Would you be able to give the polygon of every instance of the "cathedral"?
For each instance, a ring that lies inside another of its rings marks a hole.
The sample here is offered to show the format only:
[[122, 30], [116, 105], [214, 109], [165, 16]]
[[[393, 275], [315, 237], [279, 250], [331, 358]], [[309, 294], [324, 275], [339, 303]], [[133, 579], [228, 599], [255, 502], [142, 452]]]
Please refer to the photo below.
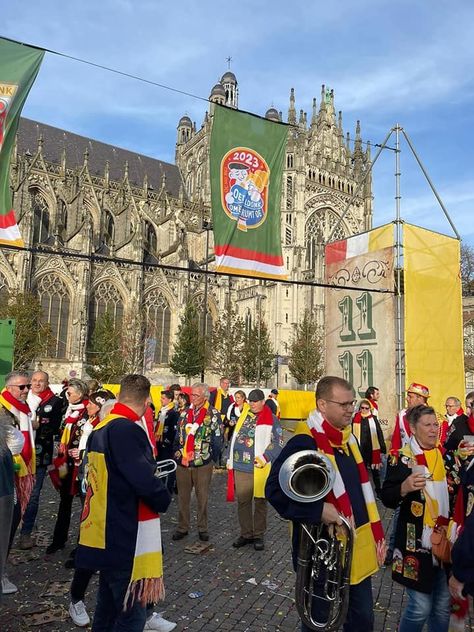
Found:
[[[201, 274], [214, 263], [210, 202], [209, 149], [214, 103], [239, 108], [239, 86], [235, 75], [229, 69], [212, 89], [200, 129], [185, 115], [178, 122], [174, 165], [27, 119], [21, 119], [11, 164], [11, 186], [14, 206], [23, 239], [31, 251], [0, 250], [0, 299], [7, 292], [34, 292], [41, 302], [44, 318], [50, 325], [53, 339], [47, 355], [36, 363], [49, 372], [54, 383], [70, 375], [87, 376], [87, 346], [97, 318], [106, 312], [134, 338], [142, 341], [141, 367], [154, 383], [167, 384], [176, 380], [168, 365], [184, 304], [192, 298], [208, 333], [229, 301], [248, 325], [258, 316], [265, 320], [275, 354], [276, 374], [268, 386], [297, 387], [288, 369], [288, 349], [294, 327], [308, 307], [320, 323], [324, 325], [324, 298], [322, 288]], [[341, 222], [341, 216], [370, 166], [370, 145], [362, 144], [359, 121], [353, 139], [343, 131], [342, 113], [335, 110], [334, 93], [322, 86], [319, 105], [315, 97], [310, 114], [296, 109], [294, 89], [290, 94], [287, 120], [289, 128], [281, 198], [281, 235], [284, 260], [290, 280], [322, 282], [324, 243], [372, 228], [372, 197], [370, 172]], [[283, 121], [282, 113], [271, 106], [264, 115], [267, 119]], [[205, 375], [211, 383], [217, 376]], [[141, 322], [137, 334], [137, 313]]]

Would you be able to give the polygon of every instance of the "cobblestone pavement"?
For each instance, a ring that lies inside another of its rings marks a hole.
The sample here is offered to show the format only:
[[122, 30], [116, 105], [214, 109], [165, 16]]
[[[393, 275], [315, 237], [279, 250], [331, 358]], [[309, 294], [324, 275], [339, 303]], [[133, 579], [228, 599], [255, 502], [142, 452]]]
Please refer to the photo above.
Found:
[[[165, 611], [165, 617], [178, 623], [175, 631], [208, 632], [271, 632], [275, 631], [294, 632], [299, 629], [298, 618], [293, 602], [294, 575], [291, 569], [288, 527], [269, 507], [269, 522], [264, 552], [257, 552], [249, 546], [237, 550], [232, 547], [232, 541], [239, 535], [235, 503], [225, 503], [225, 470], [215, 470], [211, 488], [209, 513], [211, 546], [207, 552], [196, 554], [186, 552], [184, 548], [198, 541], [196, 528], [189, 536], [178, 542], [173, 542], [170, 537], [176, 525], [177, 505], [174, 499], [167, 514], [162, 516], [162, 534], [165, 551], [165, 569], [166, 601], [157, 609]], [[79, 500], [75, 504], [70, 541], [66, 549], [49, 558], [45, 557], [44, 551], [52, 532], [59, 499], [49, 483], [45, 482], [41, 503], [37, 537], [40, 545], [27, 552], [13, 549], [7, 575], [20, 588], [17, 594], [4, 597], [0, 612], [0, 632], [65, 632], [77, 629], [68, 617], [68, 594], [72, 571], [64, 568], [64, 563], [75, 541], [79, 514]], [[389, 569], [383, 569], [374, 577], [375, 631], [396, 631], [403, 603], [403, 590], [397, 585], [392, 583]], [[87, 611], [92, 616], [98, 579], [94, 577], [90, 584], [86, 599]], [[46, 613], [56, 614], [56, 621], [35, 625], [34, 619], [42, 614], [46, 606]], [[381, 510], [385, 524], [390, 519], [391, 511]], [[189, 593], [202, 593], [201, 597], [191, 598]]]

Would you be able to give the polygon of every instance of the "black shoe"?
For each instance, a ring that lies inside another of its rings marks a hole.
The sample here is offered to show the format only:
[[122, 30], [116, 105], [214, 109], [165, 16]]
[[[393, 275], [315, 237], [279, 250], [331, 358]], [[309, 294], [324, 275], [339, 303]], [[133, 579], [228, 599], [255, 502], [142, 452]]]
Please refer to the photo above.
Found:
[[209, 541], [209, 536], [208, 532], [202, 531], [203, 532], [199, 532], [199, 538], [200, 540], [205, 542]]
[[188, 532], [179, 531], [175, 531], [172, 536], [172, 540], [175, 541], [181, 540], [182, 539], [188, 535]]
[[234, 542], [232, 546], [235, 548], [240, 548], [246, 545], [252, 544], [254, 542], [253, 538], [246, 538], [242, 536], [238, 536], [240, 537]]
[[393, 560], [393, 551], [390, 549], [388, 549], [386, 555], [384, 562], [384, 566], [389, 566], [392, 564]]
[[258, 551], [260, 551], [264, 550], [264, 543], [263, 538], [255, 538], [254, 543], [254, 549]]
[[58, 551], [64, 549], [65, 545], [66, 544], [59, 544], [51, 543], [46, 549], [46, 554], [48, 555], [52, 555], [56, 553]]

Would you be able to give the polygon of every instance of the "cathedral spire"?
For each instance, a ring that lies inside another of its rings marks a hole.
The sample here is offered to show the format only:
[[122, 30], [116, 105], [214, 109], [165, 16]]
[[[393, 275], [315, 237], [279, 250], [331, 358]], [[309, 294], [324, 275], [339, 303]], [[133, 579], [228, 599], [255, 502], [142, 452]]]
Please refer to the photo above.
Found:
[[290, 95], [290, 103], [288, 113], [288, 123], [291, 124], [295, 125], [296, 123], [296, 116], [295, 101], [294, 88], [291, 88]]
[[312, 107], [311, 127], [312, 130], [316, 125], [317, 123], [317, 114], [318, 116], [317, 107], [317, 103], [316, 98], [313, 98]]

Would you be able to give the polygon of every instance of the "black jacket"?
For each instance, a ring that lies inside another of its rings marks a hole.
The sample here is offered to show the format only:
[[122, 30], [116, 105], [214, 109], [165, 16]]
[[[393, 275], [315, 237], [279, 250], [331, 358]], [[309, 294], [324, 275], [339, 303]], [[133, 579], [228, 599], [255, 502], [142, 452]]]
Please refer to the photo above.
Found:
[[157, 445], [158, 453], [158, 460], [171, 459], [174, 457], [173, 446], [176, 434], [177, 424], [180, 416], [178, 410], [173, 408], [166, 413], [161, 444]]
[[430, 594], [433, 589], [434, 568], [432, 552], [421, 547], [425, 498], [421, 491], [412, 492], [403, 497], [401, 495], [401, 483], [412, 474], [412, 470], [408, 465], [408, 457], [399, 454], [397, 461], [388, 465], [387, 474], [381, 490], [380, 498], [385, 506], [394, 509], [400, 506], [400, 513], [396, 524], [395, 543], [393, 554], [392, 575], [393, 580], [407, 587], [423, 593]]
[[459, 444], [463, 439], [464, 435], [469, 435], [473, 434], [469, 428], [468, 421], [468, 416], [462, 414], [455, 419], [452, 424], [448, 432], [447, 438], [444, 444], [445, 449], [448, 451], [453, 451], [457, 449]]
[[474, 465], [468, 470], [464, 470], [462, 474], [462, 489], [464, 497], [464, 505], [466, 514], [464, 527], [453, 547], [452, 552], [452, 572], [456, 579], [457, 579], [465, 584], [465, 592], [474, 596]]
[[[369, 467], [372, 463], [372, 442], [369, 424], [369, 419], [360, 417], [360, 451], [365, 464]], [[373, 416], [375, 422], [381, 454], [386, 454], [386, 445], [381, 427], [377, 417]]]
[[38, 406], [35, 412], [35, 417], [39, 425], [35, 438], [36, 462], [37, 466], [46, 466], [51, 464], [52, 460], [54, 444], [54, 439], [58, 437], [59, 430], [62, 418], [63, 400], [59, 397], [55, 395]]

